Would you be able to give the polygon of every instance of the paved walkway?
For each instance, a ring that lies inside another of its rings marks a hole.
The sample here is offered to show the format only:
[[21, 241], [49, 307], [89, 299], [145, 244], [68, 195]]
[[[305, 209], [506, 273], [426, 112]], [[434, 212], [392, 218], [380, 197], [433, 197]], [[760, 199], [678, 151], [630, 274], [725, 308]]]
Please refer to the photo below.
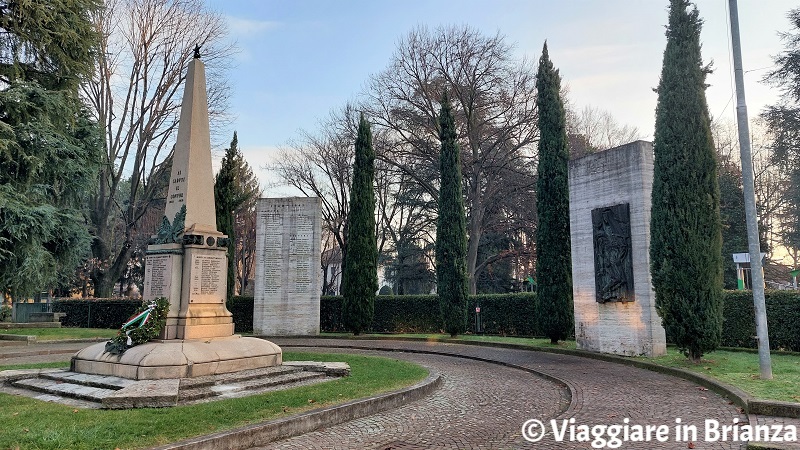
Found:
[[[624, 425], [627, 417], [630, 425], [667, 425], [670, 430], [668, 442], [626, 442], [621, 448], [652, 449], [694, 448], [699, 449], [743, 449], [741, 442], [703, 442], [705, 419], [713, 419], [722, 424], [733, 424], [734, 417], [745, 423], [747, 419], [737, 407], [712, 392], [684, 380], [641, 369], [579, 357], [521, 350], [423, 342], [334, 340], [326, 339], [275, 339], [276, 343], [288, 349], [294, 346], [351, 346], [390, 349], [395, 352], [381, 354], [417, 362], [436, 369], [445, 376], [443, 388], [430, 397], [397, 409], [272, 444], [263, 449], [508, 449], [526, 448], [547, 449], [591, 449], [591, 442], [556, 442], [548, 419], [575, 419], [575, 425]], [[549, 375], [564, 381], [573, 393], [570, 405], [564, 410], [555, 393], [562, 391], [558, 385], [521, 370], [490, 363], [460, 358], [471, 357], [519, 366]], [[549, 433], [539, 442], [529, 443], [521, 435], [522, 424], [529, 419], [541, 419]], [[676, 442], [674, 431], [678, 417], [683, 425], [697, 426], [698, 436], [691, 448], [688, 442]], [[409, 352], [451, 353], [462, 357], [436, 356]], [[336, 351], [352, 352], [351, 348]], [[379, 352], [360, 350], [373, 354]]]
[[[561, 443], [556, 440], [550, 422], [575, 419], [574, 425], [626, 425], [667, 425], [669, 432], [667, 442], [625, 442], [621, 449], [744, 449], [740, 442], [704, 442], [705, 420], [714, 420], [723, 425], [732, 425], [735, 418], [746, 424], [748, 418], [727, 400], [688, 381], [637, 368], [585, 358], [524, 350], [437, 343], [375, 340], [275, 339], [276, 343], [288, 349], [300, 347], [304, 350], [374, 354], [412, 361], [437, 370], [443, 375], [444, 386], [431, 396], [397, 409], [274, 443], [263, 449], [515, 449], [519, 448], [566, 449], [591, 449], [591, 442], [569, 442], [569, 430]], [[64, 361], [87, 343], [41, 344], [26, 346], [0, 347], [0, 365], [49, 361]], [[529, 443], [521, 435], [522, 424], [530, 419], [538, 419], [544, 423], [547, 433], [539, 442]], [[691, 444], [675, 437], [676, 419], [681, 419], [681, 425], [696, 427], [698, 436]], [[800, 425], [800, 420], [750, 416], [751, 421], [759, 423], [788, 423]], [[563, 381], [564, 385], [532, 373], [542, 373]]]

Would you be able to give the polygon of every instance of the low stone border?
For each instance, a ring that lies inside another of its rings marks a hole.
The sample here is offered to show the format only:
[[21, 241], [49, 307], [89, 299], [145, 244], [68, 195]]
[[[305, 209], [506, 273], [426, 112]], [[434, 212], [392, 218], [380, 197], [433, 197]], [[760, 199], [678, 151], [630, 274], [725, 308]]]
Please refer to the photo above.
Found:
[[26, 335], [4, 334], [0, 334], [0, 340], [13, 341], [21, 341], [28, 345], [37, 343], [37, 337], [32, 335]]
[[[582, 350], [529, 346], [518, 344], [471, 341], [445, 338], [441, 339], [406, 337], [379, 336], [359, 337], [337, 336], [308, 336], [298, 338], [349, 339], [354, 341], [365, 340], [390, 340], [419, 342], [432, 341], [445, 343], [535, 351], [583, 357], [627, 365], [681, 378], [698, 384], [731, 400], [748, 414], [793, 418], [800, 418], [800, 403], [787, 402], [754, 398], [749, 394], [738, 388], [719, 381], [706, 375], [682, 369], [664, 366], [645, 361], [614, 355], [590, 352]], [[282, 339], [288, 338], [283, 335]]]
[[27, 322], [23, 323], [5, 322], [0, 322], [0, 329], [23, 328], [61, 328], [61, 322]]
[[796, 447], [782, 446], [776, 444], [754, 443], [749, 443], [747, 446], [747, 450], [796, 450]]
[[158, 450], [220, 450], [248, 448], [307, 433], [323, 427], [331, 426], [399, 407], [429, 395], [441, 385], [442, 381], [439, 373], [432, 371], [426, 379], [410, 387], [321, 409], [314, 410], [291, 417], [266, 422], [245, 427], [190, 439], [154, 448]]

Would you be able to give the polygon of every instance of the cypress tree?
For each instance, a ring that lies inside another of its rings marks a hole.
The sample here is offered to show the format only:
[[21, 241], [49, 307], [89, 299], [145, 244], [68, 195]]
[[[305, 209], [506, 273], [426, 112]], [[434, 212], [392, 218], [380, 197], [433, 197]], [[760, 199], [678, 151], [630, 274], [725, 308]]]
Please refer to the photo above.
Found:
[[569, 149], [566, 131], [565, 110], [560, 94], [560, 76], [550, 60], [545, 42], [539, 64], [536, 82], [539, 132], [537, 179], [537, 210], [538, 218], [536, 252], [536, 278], [538, 285], [539, 319], [541, 331], [554, 343], [567, 338], [574, 326], [574, 313], [573, 309], [569, 212], [568, 169]]
[[350, 193], [350, 211], [348, 215], [346, 249], [344, 256], [341, 289], [343, 298], [342, 313], [343, 324], [356, 335], [369, 328], [373, 319], [375, 294], [378, 289], [377, 272], [377, 248], [375, 232], [374, 156], [372, 137], [369, 124], [362, 114], [360, 118], [357, 138], [355, 144], [355, 158], [353, 170], [353, 180]]
[[235, 131], [232, 140], [223, 158], [220, 169], [215, 178], [214, 192], [217, 229], [228, 236], [228, 244], [227, 251], [228, 259], [227, 282], [227, 298], [229, 299], [233, 296], [236, 283], [236, 265], [235, 252], [236, 242], [234, 218], [236, 210], [259, 194], [258, 183], [249, 165], [245, 160], [238, 147], [238, 137]]
[[468, 277], [466, 267], [467, 244], [466, 237], [466, 220], [463, 200], [461, 167], [459, 149], [456, 140], [456, 131], [449, 99], [446, 92], [442, 98], [439, 119], [439, 137], [441, 142], [440, 167], [439, 214], [437, 220], [437, 231], [435, 249], [437, 276], [437, 290], [441, 313], [446, 332], [453, 336], [465, 332], [467, 317], [466, 306], [468, 291]]
[[703, 65], [700, 48], [701, 19], [696, 8], [689, 9], [689, 0], [671, 0], [667, 30], [667, 44], [664, 54], [662, 71], [657, 91], [658, 95], [654, 144], [655, 156], [651, 227], [651, 273], [656, 299], [656, 307], [667, 332], [685, 355], [696, 363], [705, 352], [714, 350], [720, 343], [722, 327], [722, 275], [721, 250], [720, 195], [709, 115], [705, 95], [707, 67]]

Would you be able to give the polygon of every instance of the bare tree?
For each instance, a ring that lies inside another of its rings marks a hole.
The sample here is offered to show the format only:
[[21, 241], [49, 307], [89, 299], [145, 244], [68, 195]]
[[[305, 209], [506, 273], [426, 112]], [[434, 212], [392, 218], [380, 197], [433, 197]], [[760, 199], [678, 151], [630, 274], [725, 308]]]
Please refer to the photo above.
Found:
[[[302, 131], [300, 137], [281, 150], [277, 158], [265, 168], [276, 173], [282, 184], [297, 188], [303, 195], [321, 198], [324, 233], [330, 233], [330, 253], [343, 256], [347, 249], [346, 236], [346, 224], [349, 211], [349, 198], [352, 179], [352, 169], [354, 154], [354, 145], [359, 114], [355, 106], [349, 103], [343, 107], [330, 113], [329, 117], [321, 122], [317, 133]], [[376, 234], [378, 251], [383, 252], [389, 238], [383, 225], [388, 221], [383, 215], [395, 213], [395, 209], [390, 205], [393, 200], [394, 184], [388, 165], [377, 160], [375, 177], [376, 189]], [[382, 145], [382, 134], [373, 132], [373, 145], [377, 148]]]
[[277, 158], [266, 168], [277, 174], [284, 184], [294, 187], [307, 197], [320, 197], [323, 228], [332, 235], [336, 248], [345, 249], [347, 215], [349, 211], [349, 195], [352, 178], [352, 170], [355, 136], [354, 119], [357, 115], [351, 104], [346, 106], [340, 110], [332, 112], [328, 118], [320, 123], [320, 130], [316, 135], [302, 130], [300, 138], [281, 150]]
[[[92, 272], [96, 296], [108, 296], [125, 269], [133, 251], [133, 244], [140, 220], [149, 208], [159, 205], [169, 173], [169, 158], [176, 133], [185, 71], [195, 45], [201, 45], [203, 57], [209, 68], [208, 84], [209, 104], [213, 120], [219, 120], [226, 107], [227, 93], [226, 78], [222, 74], [232, 53], [232, 47], [224, 42], [227, 32], [226, 24], [221, 15], [209, 11], [202, 0], [107, 0], [105, 9], [94, 17], [97, 31], [102, 36], [95, 73], [83, 86], [83, 92], [104, 132], [105, 153], [96, 194], [90, 199], [91, 225], [95, 237], [92, 248], [94, 258], [99, 262]], [[120, 234], [113, 233], [117, 219], [122, 222]], [[131, 180], [126, 193], [121, 191], [124, 180]], [[147, 233], [155, 230], [141, 230]]]
[[238, 284], [234, 291], [240, 295], [245, 295], [249, 286], [250, 280], [254, 278], [255, 265], [256, 223], [256, 210], [257, 198], [254, 198], [236, 211], [234, 215], [235, 239], [235, 267]]
[[576, 105], [569, 103], [566, 109], [568, 134], [570, 141], [570, 155], [571, 159], [577, 158], [598, 151], [609, 149], [641, 139], [642, 136], [637, 127], [619, 123], [610, 112], [590, 105], [579, 109]]
[[[762, 118], [756, 118], [751, 121], [751, 144], [754, 173], [754, 181], [759, 223], [759, 230], [762, 237], [762, 245], [766, 244], [767, 248], [761, 249], [769, 254], [778, 246], [782, 245], [780, 237], [785, 206], [785, 193], [788, 187], [787, 173], [780, 166], [780, 162], [774, 159], [772, 149], [772, 140], [766, 124]], [[723, 164], [736, 166], [737, 170], [741, 167], [737, 128], [732, 120], [717, 120], [712, 123], [712, 131], [719, 161]]]
[[432, 250], [435, 242], [436, 210], [436, 201], [409, 176], [383, 162], [386, 167], [384, 173], [393, 175], [382, 177], [387, 189], [383, 200], [378, 202], [382, 212], [382, 233], [386, 237], [387, 245], [383, 260], [388, 278], [394, 285], [394, 290], [397, 294], [426, 293], [430, 292], [431, 285], [435, 285], [434, 264]]
[[[438, 166], [438, 100], [446, 89], [452, 99], [462, 156], [469, 240], [467, 261], [471, 294], [476, 292], [476, 275], [481, 237], [491, 218], [486, 212], [510, 198], [514, 205], [532, 201], [527, 195], [534, 183], [535, 142], [537, 138], [534, 71], [531, 63], [513, 58], [512, 49], [499, 34], [488, 37], [468, 26], [450, 26], [429, 30], [423, 27], [416, 28], [400, 41], [387, 69], [372, 77], [364, 97], [364, 108], [376, 124], [376, 129], [385, 133], [386, 145], [378, 151], [378, 157], [413, 179], [433, 198], [438, 198], [438, 179], [431, 176]], [[524, 221], [533, 222], [534, 217], [523, 217]]]

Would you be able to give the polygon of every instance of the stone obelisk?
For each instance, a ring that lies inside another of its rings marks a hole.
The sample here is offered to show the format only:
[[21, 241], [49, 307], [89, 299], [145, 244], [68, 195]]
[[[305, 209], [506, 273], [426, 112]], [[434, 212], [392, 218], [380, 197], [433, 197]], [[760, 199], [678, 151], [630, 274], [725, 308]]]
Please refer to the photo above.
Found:
[[227, 237], [217, 230], [210, 145], [209, 123], [204, 65], [196, 46], [194, 59], [189, 62], [164, 217], [158, 232], [146, 250], [144, 300], [166, 297], [170, 300], [170, 311], [160, 340], [132, 347], [119, 356], [105, 353], [105, 343], [96, 344], [80, 351], [72, 358], [72, 370], [84, 373], [111, 375], [135, 379], [158, 379], [192, 377], [245, 370], [282, 364], [282, 352], [278, 346], [266, 340], [235, 335], [231, 313], [226, 309], [227, 257]]
[[[227, 275], [227, 237], [217, 230], [211, 157], [209, 123], [204, 64], [199, 57], [199, 48], [193, 60], [189, 63], [165, 209], [165, 219], [172, 222], [167, 236], [162, 230], [155, 238], [158, 243], [148, 246], [148, 259], [157, 260], [158, 256], [183, 251], [182, 276], [178, 277], [173, 269], [171, 283], [180, 283], [180, 296], [170, 296], [171, 308], [164, 334], [165, 339], [190, 339], [232, 336], [234, 328], [231, 315], [225, 307]], [[146, 266], [144, 298], [148, 300], [164, 295], [147, 274], [155, 264]]]

